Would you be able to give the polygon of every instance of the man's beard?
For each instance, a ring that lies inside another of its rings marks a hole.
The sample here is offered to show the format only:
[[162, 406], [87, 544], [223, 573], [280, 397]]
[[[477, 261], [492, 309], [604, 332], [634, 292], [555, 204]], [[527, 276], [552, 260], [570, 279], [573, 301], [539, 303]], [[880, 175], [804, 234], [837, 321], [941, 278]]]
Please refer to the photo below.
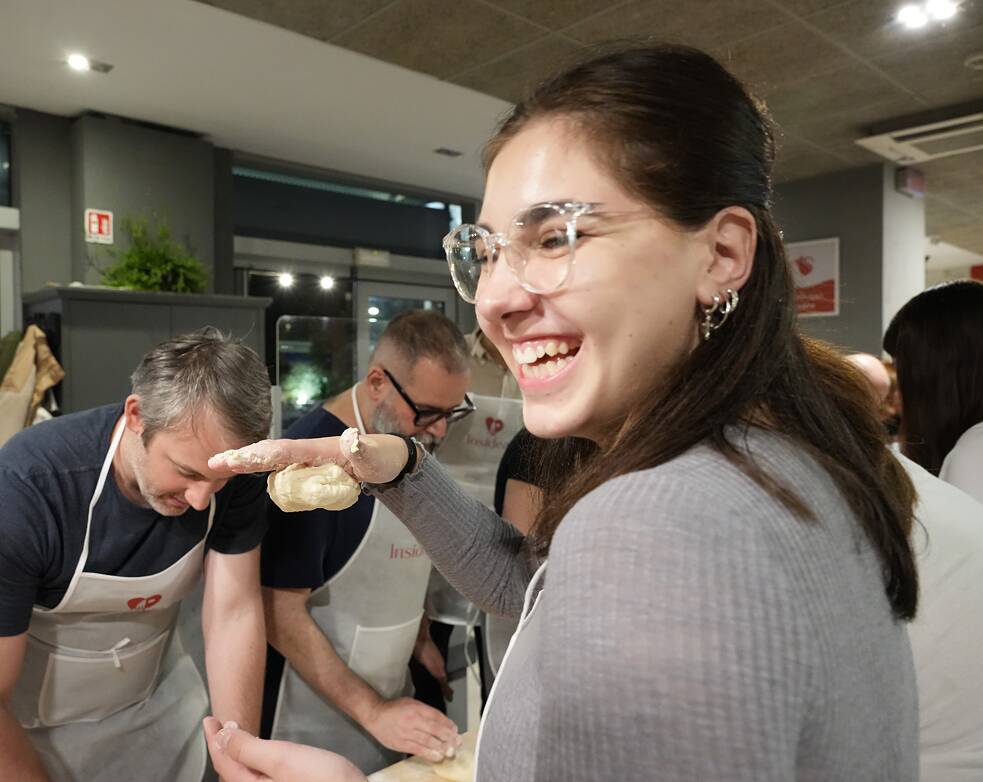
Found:
[[[168, 504], [167, 497], [184, 503], [183, 497], [172, 494], [163, 494], [156, 492], [147, 479], [146, 470], [146, 456], [145, 451], [141, 451], [135, 458], [131, 464], [131, 469], [139, 492], [144, 502], [154, 511], [162, 516], [174, 517], [182, 515], [190, 506], [187, 506], [180, 510]], [[140, 448], [144, 447], [141, 442]]]
[[[399, 425], [398, 419], [384, 401], [375, 408], [369, 423], [372, 432], [380, 434], [393, 434], [405, 436], [410, 436], [410, 432], [402, 431]], [[434, 453], [442, 440], [429, 433], [425, 432], [413, 435], [427, 451]]]

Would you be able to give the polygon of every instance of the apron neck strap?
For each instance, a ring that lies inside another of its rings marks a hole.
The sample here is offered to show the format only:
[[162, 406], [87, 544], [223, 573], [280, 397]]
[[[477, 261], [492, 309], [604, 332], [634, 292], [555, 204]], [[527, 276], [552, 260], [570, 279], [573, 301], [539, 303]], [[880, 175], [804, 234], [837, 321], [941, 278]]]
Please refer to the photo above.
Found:
[[357, 397], [356, 391], [360, 383], [356, 383], [351, 389], [351, 399], [355, 418], [360, 434], [368, 434], [362, 418]]

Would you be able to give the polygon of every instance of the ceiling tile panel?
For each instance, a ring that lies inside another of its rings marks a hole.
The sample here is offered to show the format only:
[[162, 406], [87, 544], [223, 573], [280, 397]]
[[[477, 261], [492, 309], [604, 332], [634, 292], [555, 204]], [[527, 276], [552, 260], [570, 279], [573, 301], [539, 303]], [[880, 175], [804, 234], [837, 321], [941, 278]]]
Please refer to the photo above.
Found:
[[594, 0], [491, 0], [492, 4], [552, 30], [558, 30], [572, 25], [603, 10], [613, 3]]
[[908, 47], [901, 51], [873, 58], [872, 62], [878, 67], [913, 91], [923, 96], [930, 105], [939, 106], [983, 97], [983, 70], [972, 70], [964, 66], [965, 59], [973, 54], [983, 53], [983, 23], [975, 27], [955, 30], [943, 38]]
[[844, 53], [798, 22], [790, 22], [745, 39], [716, 51], [721, 60], [759, 94], [766, 98], [774, 91], [782, 87], [821, 77], [845, 65]]
[[939, 235], [942, 240], [948, 243], [976, 253], [983, 254], [983, 223], [977, 223], [976, 225], [942, 232]]
[[777, 145], [774, 179], [778, 183], [811, 177], [833, 172], [847, 167], [842, 160], [820, 149], [789, 135], [782, 135], [776, 139]]
[[267, 0], [198, 0], [200, 2], [317, 39], [326, 41], [359, 23], [394, 1], [392, 0], [360, 0], [356, 3], [345, 0], [291, 0], [287, 2], [271, 2]]
[[776, 0], [781, 6], [793, 13], [802, 17], [806, 17], [829, 8], [846, 4], [852, 0]]
[[913, 112], [924, 107], [911, 94], [895, 85], [862, 63], [850, 62], [844, 67], [839, 68], [811, 81], [808, 85], [781, 85], [770, 91], [765, 100], [776, 120], [787, 127], [845, 125], [872, 122], [885, 116], [880, 106], [890, 111], [899, 106], [905, 106], [904, 111]]
[[477, 0], [456, 0], [452, 3], [441, 0], [397, 0], [366, 23], [338, 36], [333, 43], [407, 68], [442, 78], [493, 59], [514, 48], [544, 37], [546, 33], [542, 28]]
[[617, 39], [634, 39], [649, 37], [657, 40], [688, 44], [712, 50], [739, 39], [779, 25], [782, 20], [780, 13], [763, 0], [721, 0], [681, 3], [676, 0], [633, 0], [613, 7], [563, 31], [570, 37], [587, 44], [596, 44]]
[[866, 58], [895, 54], [903, 55], [913, 47], [922, 46], [934, 41], [948, 38], [955, 34], [983, 23], [983, 0], [968, 0], [962, 5], [959, 13], [951, 19], [940, 22], [934, 22], [916, 30], [907, 29], [894, 19], [901, 4], [896, 0], [854, 0], [849, 3], [825, 10], [808, 17], [808, 22], [833, 39]]
[[460, 85], [513, 102], [518, 102], [535, 83], [554, 72], [584, 56], [584, 48], [565, 39], [553, 35], [520, 49], [514, 50], [498, 60], [458, 75], [450, 80]]

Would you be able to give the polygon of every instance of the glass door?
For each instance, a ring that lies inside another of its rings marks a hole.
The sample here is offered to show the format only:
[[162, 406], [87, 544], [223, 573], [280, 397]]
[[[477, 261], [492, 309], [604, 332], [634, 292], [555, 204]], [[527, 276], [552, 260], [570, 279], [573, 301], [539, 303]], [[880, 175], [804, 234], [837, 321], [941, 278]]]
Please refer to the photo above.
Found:
[[457, 295], [453, 288], [435, 286], [365, 281], [355, 281], [356, 302], [354, 316], [357, 326], [357, 376], [362, 377], [366, 373], [370, 356], [381, 334], [389, 320], [402, 312], [415, 309], [436, 310], [457, 323]]

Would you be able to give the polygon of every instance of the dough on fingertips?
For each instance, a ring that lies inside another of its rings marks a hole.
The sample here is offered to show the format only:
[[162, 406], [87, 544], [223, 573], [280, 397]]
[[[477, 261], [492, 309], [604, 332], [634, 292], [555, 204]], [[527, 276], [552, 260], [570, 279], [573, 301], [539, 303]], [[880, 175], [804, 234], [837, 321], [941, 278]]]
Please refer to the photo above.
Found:
[[336, 511], [348, 508], [356, 502], [360, 493], [360, 485], [337, 464], [331, 463], [318, 466], [308, 466], [300, 464], [293, 464], [268, 476], [268, 494], [276, 505], [285, 512], [296, 512], [320, 509]]
[[432, 765], [433, 772], [442, 779], [452, 782], [472, 782], [474, 775], [474, 754], [472, 750], [461, 748], [453, 758], [448, 758], [441, 762]]

